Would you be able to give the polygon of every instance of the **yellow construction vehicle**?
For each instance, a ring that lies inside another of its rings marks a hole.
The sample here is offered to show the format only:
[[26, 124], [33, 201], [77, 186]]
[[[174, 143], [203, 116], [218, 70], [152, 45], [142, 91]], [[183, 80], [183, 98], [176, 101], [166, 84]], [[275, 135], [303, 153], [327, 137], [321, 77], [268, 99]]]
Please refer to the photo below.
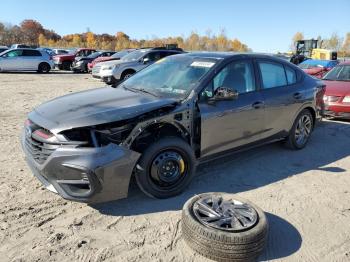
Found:
[[337, 60], [337, 53], [338, 52], [320, 48], [322, 44], [322, 41], [320, 41], [320, 45], [318, 40], [312, 39], [308, 39], [310, 40], [298, 40], [296, 43], [296, 50], [295, 54], [291, 56], [290, 62], [295, 63], [293, 64], [298, 64], [309, 58], [313, 59], [328, 60]]

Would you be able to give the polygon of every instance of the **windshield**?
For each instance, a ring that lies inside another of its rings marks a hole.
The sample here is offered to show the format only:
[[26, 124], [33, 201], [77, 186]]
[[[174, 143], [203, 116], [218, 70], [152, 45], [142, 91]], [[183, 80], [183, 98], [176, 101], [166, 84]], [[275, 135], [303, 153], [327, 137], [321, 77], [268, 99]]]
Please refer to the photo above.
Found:
[[124, 50], [122, 51], [120, 51], [116, 53], [111, 56], [113, 58], [121, 58], [130, 53], [130, 51]]
[[138, 90], [143, 91], [161, 97], [173, 97], [183, 99], [188, 95], [200, 78], [204, 75], [213, 67], [217, 60], [209, 59], [200, 59], [189, 56], [175, 55], [160, 60], [154, 64], [148, 67], [126, 80], [122, 85], [125, 89]]
[[323, 78], [324, 80], [341, 81], [350, 81], [350, 65], [341, 65], [335, 67], [326, 74]]
[[138, 50], [134, 51], [128, 54], [121, 58], [123, 59], [120, 60], [125, 61], [136, 61], [142, 58], [149, 50]]
[[87, 56], [87, 58], [96, 58], [101, 55], [102, 52], [95, 52]]

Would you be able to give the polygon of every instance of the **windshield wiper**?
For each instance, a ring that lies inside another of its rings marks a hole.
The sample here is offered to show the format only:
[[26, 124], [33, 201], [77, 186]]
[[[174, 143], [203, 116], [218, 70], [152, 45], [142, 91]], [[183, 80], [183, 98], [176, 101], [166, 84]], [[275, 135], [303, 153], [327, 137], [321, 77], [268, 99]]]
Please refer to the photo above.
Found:
[[124, 85], [122, 85], [123, 88], [130, 91], [135, 92], [140, 92], [140, 91], [144, 93], [150, 94], [156, 97], [160, 97], [160, 96], [154, 93], [143, 88], [139, 88], [141, 89], [137, 88], [127, 87]]
[[145, 93], [150, 94], [156, 97], [160, 97], [160, 96], [154, 93], [143, 88], [139, 89], [135, 89], [141, 91]]

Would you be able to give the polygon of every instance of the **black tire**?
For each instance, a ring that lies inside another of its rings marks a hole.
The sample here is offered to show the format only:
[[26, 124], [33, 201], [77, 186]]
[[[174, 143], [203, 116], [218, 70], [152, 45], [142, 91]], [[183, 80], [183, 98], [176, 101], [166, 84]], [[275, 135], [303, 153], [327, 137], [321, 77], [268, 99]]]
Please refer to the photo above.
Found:
[[127, 70], [123, 72], [121, 76], [121, 79], [120, 80], [122, 81], [128, 78], [137, 72], [133, 71], [134, 70]]
[[51, 69], [51, 66], [47, 63], [44, 62], [39, 64], [37, 72], [40, 73], [49, 73]]
[[[177, 137], [169, 137], [165, 138], [162, 138], [150, 145], [143, 153], [135, 169], [135, 176], [137, 184], [142, 191], [148, 196], [161, 199], [175, 196], [181, 193], [189, 184], [195, 174], [196, 164], [196, 160], [192, 149], [189, 144], [182, 139]], [[168, 152], [174, 152], [179, 155], [180, 155], [183, 161], [183, 171], [172, 184], [170, 183], [165, 183], [160, 178], [158, 182], [154, 177], [153, 168], [158, 158], [161, 154], [165, 154]]]
[[[308, 109], [304, 109], [303, 111], [299, 113], [299, 114], [295, 120], [287, 138], [286, 137], [285, 145], [289, 148], [293, 150], [299, 150], [304, 148], [308, 142], [314, 127], [314, 122], [313, 117], [311, 113]], [[299, 143], [296, 137], [296, 133], [298, 128], [298, 124], [300, 120], [305, 117], [310, 120], [310, 131], [306, 139], [303, 143]]]
[[64, 70], [70, 71], [71, 69], [71, 65], [73, 64], [69, 61], [64, 61], [62, 64], [63, 71]]
[[[263, 211], [258, 207], [249, 201], [237, 197], [232, 194], [220, 193], [205, 193], [203, 194], [197, 195], [188, 200], [183, 207], [181, 224], [182, 228], [182, 235], [186, 243], [195, 251], [203, 256], [216, 261], [255, 261], [261, 253], [266, 245], [268, 233], [268, 224], [267, 219]], [[207, 226], [200, 223], [194, 214], [193, 209], [194, 203], [202, 197], [207, 197], [209, 196], [220, 196], [237, 200], [247, 204], [254, 208], [258, 216], [258, 220], [254, 226], [244, 231], [234, 232], [225, 231]]]

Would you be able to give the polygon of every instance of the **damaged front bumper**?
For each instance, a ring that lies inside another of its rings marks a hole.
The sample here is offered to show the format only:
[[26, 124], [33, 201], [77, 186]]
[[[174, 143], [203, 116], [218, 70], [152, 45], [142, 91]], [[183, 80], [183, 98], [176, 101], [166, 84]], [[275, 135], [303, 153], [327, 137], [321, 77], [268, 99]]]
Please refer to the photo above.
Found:
[[56, 193], [66, 199], [76, 201], [88, 203], [94, 203], [110, 201], [127, 197], [128, 193], [129, 184], [132, 173], [140, 154], [136, 152], [112, 143], [106, 146], [93, 148], [81, 147], [61, 146], [54, 150], [43, 163], [39, 163], [34, 158], [32, 153], [26, 143], [26, 132], [23, 132], [21, 139], [22, 146], [26, 156], [26, 159], [33, 173], [47, 189]]

